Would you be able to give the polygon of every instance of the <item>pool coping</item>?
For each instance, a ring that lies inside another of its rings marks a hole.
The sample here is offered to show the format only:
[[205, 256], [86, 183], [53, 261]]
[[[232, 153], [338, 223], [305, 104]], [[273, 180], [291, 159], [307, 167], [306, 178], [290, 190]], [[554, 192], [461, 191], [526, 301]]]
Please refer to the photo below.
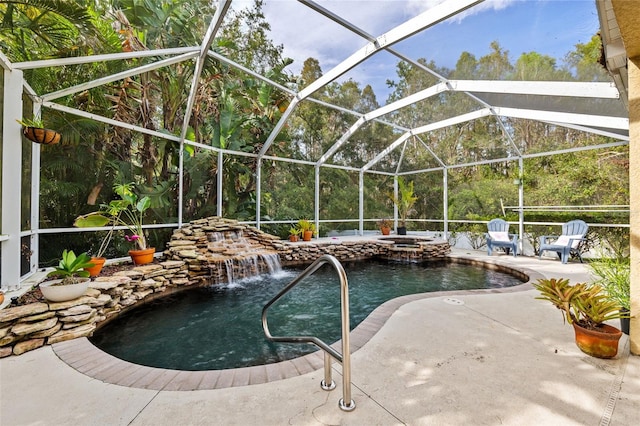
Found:
[[[52, 348], [55, 354], [64, 362], [82, 374], [106, 383], [140, 389], [179, 391], [208, 390], [262, 384], [299, 376], [322, 369], [324, 365], [324, 354], [321, 350], [293, 359], [276, 363], [257, 366], [218, 370], [194, 371], [174, 370], [145, 366], [122, 360], [101, 350], [92, 344], [88, 338], [84, 337], [53, 344]], [[543, 277], [542, 274], [532, 269], [510, 264], [502, 257], [494, 258], [452, 253], [447, 257], [451, 262], [469, 264], [519, 275], [524, 279], [529, 279], [522, 284], [512, 287], [488, 289], [444, 291], [406, 295], [387, 301], [378, 307], [350, 333], [350, 349], [352, 354], [365, 345], [381, 328], [396, 310], [408, 303], [429, 298], [448, 297], [459, 295], [469, 295], [507, 293], [532, 290], [531, 282]], [[341, 351], [341, 341], [332, 344], [336, 350]]]

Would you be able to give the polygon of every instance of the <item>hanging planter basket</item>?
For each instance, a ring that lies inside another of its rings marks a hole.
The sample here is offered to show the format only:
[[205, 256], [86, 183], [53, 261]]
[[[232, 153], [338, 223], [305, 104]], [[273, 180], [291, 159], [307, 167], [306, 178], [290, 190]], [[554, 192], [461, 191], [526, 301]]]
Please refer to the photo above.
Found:
[[48, 145], [58, 144], [61, 138], [61, 134], [53, 130], [38, 127], [24, 126], [23, 129], [23, 135], [28, 139], [36, 143]]

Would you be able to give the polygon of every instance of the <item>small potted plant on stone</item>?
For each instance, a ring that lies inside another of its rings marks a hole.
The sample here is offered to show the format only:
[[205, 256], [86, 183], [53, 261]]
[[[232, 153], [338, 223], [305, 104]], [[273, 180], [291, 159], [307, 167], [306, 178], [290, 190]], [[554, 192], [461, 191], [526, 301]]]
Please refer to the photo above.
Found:
[[53, 302], [61, 302], [75, 299], [83, 295], [86, 291], [90, 282], [89, 273], [86, 269], [94, 265], [87, 253], [82, 253], [78, 256], [71, 250], [65, 249], [57, 266], [46, 276], [56, 276], [61, 278], [43, 282], [39, 284], [39, 288], [46, 299]]
[[382, 219], [378, 220], [377, 224], [380, 229], [382, 234], [385, 235], [389, 235], [391, 230], [392, 222], [390, 219]]
[[542, 294], [536, 299], [547, 300], [562, 311], [564, 320], [573, 326], [575, 334], [575, 341], [580, 350], [592, 356], [600, 358], [611, 358], [616, 356], [618, 348], [618, 342], [622, 334], [620, 330], [603, 322], [618, 319], [625, 316], [618, 303], [610, 299], [602, 287], [597, 284], [578, 283], [570, 286], [568, 279], [556, 278], [540, 279], [533, 286]]
[[406, 222], [408, 215], [414, 212], [413, 206], [417, 202], [418, 198], [414, 193], [414, 182], [412, 181], [407, 182], [401, 177], [397, 177], [398, 189], [398, 196], [390, 193], [389, 198], [393, 201], [397, 208], [399, 217], [399, 225], [397, 231], [398, 235], [406, 235]]
[[315, 224], [307, 219], [299, 219], [297, 226], [303, 238], [303, 241], [311, 241], [312, 237], [316, 232]]
[[293, 242], [297, 242], [301, 233], [301, 230], [296, 226], [292, 226], [289, 231], [289, 241]]

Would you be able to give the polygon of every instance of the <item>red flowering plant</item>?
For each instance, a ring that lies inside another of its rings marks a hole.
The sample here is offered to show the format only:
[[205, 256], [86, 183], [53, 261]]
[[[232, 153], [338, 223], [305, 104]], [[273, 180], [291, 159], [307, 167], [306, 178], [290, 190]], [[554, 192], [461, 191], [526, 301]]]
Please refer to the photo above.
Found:
[[101, 205], [101, 210], [80, 216], [74, 221], [74, 226], [81, 227], [99, 227], [111, 224], [113, 226], [124, 226], [132, 235], [125, 235], [126, 240], [133, 243], [137, 248], [141, 250], [147, 249], [147, 244], [143, 228], [143, 220], [145, 211], [150, 207], [151, 202], [149, 197], [145, 196], [139, 199], [137, 195], [133, 192], [134, 184], [132, 183], [114, 185], [114, 192], [121, 198], [118, 200], [113, 200], [108, 204]]

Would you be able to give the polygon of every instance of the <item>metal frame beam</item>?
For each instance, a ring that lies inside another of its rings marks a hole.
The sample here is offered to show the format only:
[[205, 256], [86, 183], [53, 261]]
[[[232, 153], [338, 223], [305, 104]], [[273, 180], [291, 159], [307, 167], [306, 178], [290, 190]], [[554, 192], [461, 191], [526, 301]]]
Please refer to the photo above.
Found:
[[472, 80], [448, 80], [449, 90], [460, 92], [477, 92], [510, 94], [571, 97], [592, 98], [619, 99], [620, 95], [614, 84], [605, 82], [577, 82], [555, 81], [504, 81]]
[[197, 52], [190, 52], [174, 57], [169, 58], [128, 70], [88, 82], [84, 83], [41, 96], [43, 100], [48, 101], [54, 100], [65, 96], [100, 86], [129, 77], [147, 72], [191, 59], [199, 55]]
[[[215, 14], [208, 27], [204, 37], [196, 60], [195, 69], [192, 78], [190, 90], [187, 100], [187, 104], [185, 108], [184, 119], [180, 135], [179, 165], [178, 194], [178, 221], [179, 227], [182, 227], [183, 204], [184, 147], [184, 142], [187, 133], [200, 78], [208, 53], [210, 47], [218, 31], [222, 25], [225, 16], [232, 2], [225, 0], [218, 2]], [[218, 199], [222, 199], [222, 193], [217, 194]], [[220, 168], [219, 174], [223, 173]]]
[[629, 128], [629, 119], [622, 117], [616, 117], [586, 114], [582, 114], [528, 109], [497, 107], [493, 108], [496, 115], [516, 118], [529, 119], [539, 121], [565, 123], [585, 126], [585, 130], [589, 126], [624, 130]]
[[197, 53], [201, 50], [199, 46], [193, 46], [187, 47], [147, 50], [97, 55], [81, 57], [73, 57], [13, 63], [14, 68], [23, 70], [30, 69], [44, 68], [62, 66], [83, 64], [107, 61], [134, 59], [138, 59], [146, 57], [180, 55], [188, 53]]
[[21, 126], [16, 120], [21, 118], [22, 112], [23, 72], [19, 70], [4, 69], [2, 145], [2, 188], [1, 233], [3, 237], [1, 241], [2, 253], [0, 257], [0, 267], [2, 272], [0, 282], [0, 289], [5, 290], [17, 288], [20, 282], [21, 224], [21, 209], [22, 161], [23, 149]]

